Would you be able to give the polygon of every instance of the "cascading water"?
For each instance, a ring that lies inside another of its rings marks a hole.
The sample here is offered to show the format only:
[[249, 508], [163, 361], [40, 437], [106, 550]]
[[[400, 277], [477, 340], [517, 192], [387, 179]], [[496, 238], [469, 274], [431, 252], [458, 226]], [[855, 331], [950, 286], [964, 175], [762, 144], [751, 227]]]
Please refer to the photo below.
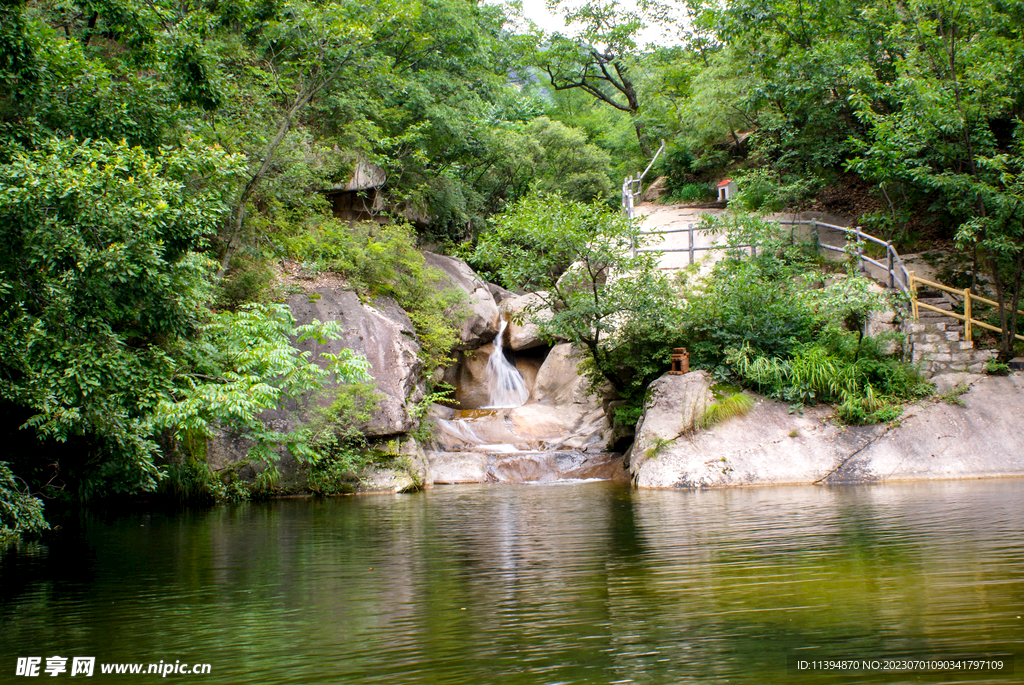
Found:
[[494, 350], [489, 358], [486, 370], [489, 394], [489, 403], [488, 408], [510, 408], [522, 406], [529, 397], [529, 391], [523, 378], [519, 371], [507, 361], [503, 353], [503, 337], [508, 323], [502, 318], [494, 344]]

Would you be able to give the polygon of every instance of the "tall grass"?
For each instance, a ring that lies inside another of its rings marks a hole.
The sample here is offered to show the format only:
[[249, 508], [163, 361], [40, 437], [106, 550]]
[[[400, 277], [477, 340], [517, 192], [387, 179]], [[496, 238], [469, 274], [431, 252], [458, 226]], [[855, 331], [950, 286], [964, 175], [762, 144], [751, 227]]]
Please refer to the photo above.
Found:
[[900, 415], [902, 402], [931, 394], [932, 386], [919, 375], [913, 367], [881, 354], [873, 340], [865, 340], [851, 346], [851, 335], [838, 334], [795, 347], [790, 358], [771, 357], [760, 354], [748, 345], [730, 351], [727, 356], [728, 362], [735, 372], [769, 397], [798, 404], [837, 403], [837, 416], [846, 423], [861, 424], [892, 420]]

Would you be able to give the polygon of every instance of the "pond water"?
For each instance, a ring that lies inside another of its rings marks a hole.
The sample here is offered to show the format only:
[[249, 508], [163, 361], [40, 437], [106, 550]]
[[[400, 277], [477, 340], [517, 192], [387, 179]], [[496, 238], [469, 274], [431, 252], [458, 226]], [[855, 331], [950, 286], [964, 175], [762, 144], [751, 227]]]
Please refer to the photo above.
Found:
[[[999, 673], [829, 674], [796, 670], [796, 659], [877, 659], [906, 656], [1024, 654], [1024, 480], [828, 488], [814, 486], [700, 491], [637, 491], [607, 483], [452, 486], [412, 495], [280, 501], [165, 513], [85, 514], [45, 544], [29, 544], [0, 557], [2, 588], [0, 682], [34, 682], [14, 675], [17, 656], [93, 656], [98, 664], [122, 662], [210, 663], [209, 676], [169, 675], [166, 680], [211, 683], [533, 683], [1024, 682], [1024, 661]], [[157, 682], [159, 675], [102, 675], [96, 667], [99, 682]]]

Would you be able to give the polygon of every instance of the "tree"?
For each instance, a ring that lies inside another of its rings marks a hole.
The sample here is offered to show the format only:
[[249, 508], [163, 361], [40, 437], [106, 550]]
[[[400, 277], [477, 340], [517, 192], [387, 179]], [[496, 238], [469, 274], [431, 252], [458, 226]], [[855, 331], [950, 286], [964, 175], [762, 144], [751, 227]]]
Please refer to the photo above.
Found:
[[[605, 381], [618, 393], [637, 405], [648, 382], [667, 368], [668, 351], [676, 337], [679, 309], [665, 276], [657, 269], [655, 256], [649, 252], [634, 252], [640, 226], [601, 204], [584, 204], [553, 195], [535, 193], [518, 202], [499, 218], [494, 229], [482, 235], [473, 257], [476, 264], [493, 268], [506, 287], [536, 291], [542, 303], [529, 312], [545, 336], [567, 340], [586, 352], [586, 370], [595, 388]], [[541, 316], [536, 316], [540, 309], [548, 310]]]
[[158, 476], [151, 459], [157, 449], [152, 428], [152, 410], [169, 387], [172, 367], [171, 344], [194, 335], [201, 322], [210, 291], [208, 263], [202, 254], [207, 236], [225, 212], [241, 160], [193, 141], [155, 156], [124, 144], [52, 140], [33, 152], [19, 153], [0, 173], [0, 399], [6, 406], [6, 428], [28, 430], [45, 443], [77, 445], [64, 453], [85, 470], [84, 495], [107, 486], [117, 491], [151, 487]]
[[[15, 472], [35, 488], [72, 488], [78, 498], [152, 490], [163, 475], [156, 459], [163, 453], [164, 431], [180, 436], [184, 430], [207, 434], [213, 425], [233, 426], [250, 431], [264, 459], [271, 459], [270, 447], [283, 444], [302, 456], [304, 435], [277, 435], [259, 420], [260, 411], [317, 386], [327, 372], [315, 366], [291, 344], [295, 338], [338, 335], [330, 326], [298, 327], [282, 307], [253, 307], [214, 315], [209, 309], [215, 263], [205, 256], [209, 236], [226, 214], [243, 163], [238, 157], [191, 140], [153, 156], [138, 147], [98, 141], [49, 140], [34, 151], [20, 153], [0, 170], [0, 404], [5, 434], [22, 431], [37, 438], [41, 449], [22, 452], [10, 460]], [[335, 360], [343, 381], [361, 379], [366, 361], [344, 353]]]
[[545, 72], [556, 90], [580, 89], [595, 99], [630, 115], [642, 153], [649, 158], [652, 152], [641, 116], [641, 105], [632, 72], [636, 63], [637, 52], [636, 37], [644, 25], [639, 15], [633, 12], [622, 12], [615, 1], [590, 0], [565, 12], [566, 24], [579, 23], [583, 28], [577, 37], [570, 37], [557, 33], [550, 36], [546, 46], [537, 53], [538, 64]]
[[985, 0], [962, 3], [931, 1], [909, 3], [889, 31], [899, 39], [901, 58], [892, 81], [871, 88], [888, 95], [882, 102], [863, 93], [855, 97], [860, 118], [870, 126], [870, 137], [850, 167], [881, 183], [901, 182], [930, 193], [957, 226], [956, 237], [958, 244], [973, 255], [972, 288], [978, 284], [978, 266], [986, 270], [998, 304], [1002, 335], [1000, 355], [1004, 361], [1012, 356], [1024, 258], [1020, 176], [1024, 161], [1021, 139], [1020, 103], [1024, 101], [1024, 51], [1020, 24], [1015, 9]]

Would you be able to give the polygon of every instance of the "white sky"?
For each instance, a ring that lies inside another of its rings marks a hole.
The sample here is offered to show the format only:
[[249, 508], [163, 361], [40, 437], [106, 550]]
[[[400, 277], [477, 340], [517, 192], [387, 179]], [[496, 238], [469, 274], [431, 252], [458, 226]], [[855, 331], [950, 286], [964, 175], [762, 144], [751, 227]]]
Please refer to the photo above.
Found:
[[[547, 9], [546, 0], [521, 0], [524, 16], [532, 21], [540, 28], [549, 33], [557, 31], [570, 35], [574, 33], [571, 27], [567, 28], [562, 17], [552, 13]], [[659, 26], [650, 26], [641, 33], [637, 42], [641, 45], [652, 43], [663, 45], [669, 45], [679, 41], [674, 36], [666, 34]], [[637, 7], [635, 0], [618, 0], [618, 4], [624, 11], [636, 11]]]

